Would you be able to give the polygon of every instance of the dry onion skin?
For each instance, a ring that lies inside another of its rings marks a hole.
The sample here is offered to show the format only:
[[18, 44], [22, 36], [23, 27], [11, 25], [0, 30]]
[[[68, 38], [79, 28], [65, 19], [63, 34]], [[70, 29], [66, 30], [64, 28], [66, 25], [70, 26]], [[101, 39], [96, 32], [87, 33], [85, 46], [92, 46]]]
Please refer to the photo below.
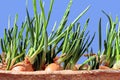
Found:
[[16, 64], [12, 67], [11, 71], [34, 71], [33, 67], [29, 60], [27, 59], [29, 58], [25, 58], [25, 60]]
[[105, 66], [101, 66], [103, 65], [99, 66], [99, 69], [103, 69], [103, 70], [107, 69], [111, 69], [109, 67]]
[[5, 70], [7, 66], [8, 65], [0, 63], [0, 70]]

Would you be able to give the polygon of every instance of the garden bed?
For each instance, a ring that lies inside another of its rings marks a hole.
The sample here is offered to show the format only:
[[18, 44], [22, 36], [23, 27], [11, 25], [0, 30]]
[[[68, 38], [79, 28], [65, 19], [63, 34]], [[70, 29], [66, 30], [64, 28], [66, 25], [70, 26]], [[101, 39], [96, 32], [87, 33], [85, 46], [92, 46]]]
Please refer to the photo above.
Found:
[[120, 70], [92, 70], [88, 71], [86, 70], [82, 71], [84, 70], [79, 71], [65, 70], [61, 71], [59, 71], [49, 72], [49, 73], [44, 71], [40, 71], [28, 72], [20, 72], [4, 71], [0, 71], [0, 80], [120, 80]]

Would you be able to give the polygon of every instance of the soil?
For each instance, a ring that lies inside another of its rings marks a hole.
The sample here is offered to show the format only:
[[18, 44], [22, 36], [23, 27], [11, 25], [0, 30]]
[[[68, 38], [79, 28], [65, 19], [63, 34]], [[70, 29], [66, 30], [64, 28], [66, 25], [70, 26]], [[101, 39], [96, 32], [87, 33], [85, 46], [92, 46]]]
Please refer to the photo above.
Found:
[[79, 71], [65, 70], [50, 72], [42, 71], [26, 72], [18, 72], [6, 71], [2, 71], [1, 69], [0, 74], [0, 80], [120, 80], [120, 70], [113, 70], [107, 69], [109, 70], [89, 70], [91, 71], [83, 70]]

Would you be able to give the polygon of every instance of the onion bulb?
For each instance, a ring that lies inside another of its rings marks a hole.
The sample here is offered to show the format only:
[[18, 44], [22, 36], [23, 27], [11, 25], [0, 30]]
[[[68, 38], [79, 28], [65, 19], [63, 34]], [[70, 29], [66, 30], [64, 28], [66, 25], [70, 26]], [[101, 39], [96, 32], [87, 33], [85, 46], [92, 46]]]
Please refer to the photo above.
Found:
[[45, 69], [45, 71], [50, 72], [55, 71], [62, 70], [62, 66], [61, 68], [60, 64], [54, 63], [52, 63], [48, 65]]
[[14, 71], [34, 71], [32, 64], [30, 62], [26, 56], [25, 60], [14, 65], [11, 70]]

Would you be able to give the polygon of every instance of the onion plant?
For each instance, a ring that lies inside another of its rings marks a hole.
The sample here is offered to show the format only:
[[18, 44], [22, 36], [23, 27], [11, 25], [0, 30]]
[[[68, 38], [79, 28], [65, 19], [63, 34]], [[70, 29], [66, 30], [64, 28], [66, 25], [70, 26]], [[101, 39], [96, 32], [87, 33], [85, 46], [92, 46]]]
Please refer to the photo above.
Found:
[[[74, 25], [73, 29], [75, 30], [71, 31], [70, 30], [70, 34], [68, 30], [67, 33], [64, 39], [63, 44], [61, 57], [59, 58], [57, 62], [60, 63], [64, 63], [63, 65], [64, 69], [74, 69], [75, 66], [80, 58], [85, 52], [89, 47], [92, 42], [94, 38], [95, 34], [94, 35], [90, 41], [90, 36], [88, 36], [88, 33], [90, 32], [86, 32], [87, 24], [88, 26], [89, 19], [88, 19], [85, 24], [83, 30], [79, 29], [81, 28], [79, 22], [76, 26]], [[62, 56], [63, 55], [65, 56]]]
[[113, 69], [120, 69], [120, 53], [119, 48], [120, 50], [120, 39], [119, 41], [120, 37], [120, 22], [118, 25], [118, 31], [116, 33], [115, 44], [115, 48], [114, 46], [115, 50], [115, 57], [114, 55], [115, 59], [113, 66]]
[[[91, 56], [93, 57], [89, 56], [88, 55], [88, 60], [87, 60], [80, 66], [84, 66], [86, 64], [90, 65], [90, 69], [98, 69], [99, 67], [99, 66], [103, 65], [111, 68], [114, 65], [114, 69], [115, 68], [118, 67], [119, 59], [119, 42], [118, 44], [119, 40], [118, 38], [119, 31], [118, 27], [117, 27], [118, 25], [118, 17], [116, 17], [116, 21], [113, 21], [111, 16], [106, 13], [103, 11], [103, 12], [107, 17], [109, 21], [109, 24], [107, 24], [106, 31], [107, 36], [106, 34], [106, 40], [104, 40], [104, 50], [102, 53], [102, 33], [101, 29], [102, 27], [101, 22], [102, 24], [101, 19], [100, 17], [98, 30], [99, 34], [99, 49], [98, 54]], [[115, 64], [114, 63], [116, 62], [118, 64], [113, 65]], [[90, 54], [93, 53], [92, 51]], [[118, 30], [118, 31], [117, 33], [117, 28]]]
[[99, 38], [98, 41], [99, 39], [99, 49], [97, 54], [94, 54], [93, 51], [92, 47], [90, 53], [88, 52], [90, 51], [86, 52], [90, 54], [84, 54], [87, 55], [85, 57], [89, 58], [85, 61], [83, 63], [80, 67], [80, 70], [86, 63], [89, 67], [86, 69], [90, 70], [88, 69], [93, 69], [91, 70], [95, 69], [99, 69], [100, 63], [101, 61], [100, 56], [102, 52], [102, 36], [101, 32], [102, 34], [101, 27], [102, 27], [101, 24], [101, 17], [99, 21], [98, 31], [99, 35], [98, 34]]
[[117, 30], [116, 32], [118, 21], [118, 17], [116, 17], [116, 21], [114, 22], [112, 19], [112, 17], [103, 11], [103, 12], [107, 17], [109, 21], [109, 24], [107, 24], [106, 35], [107, 33], [106, 38], [106, 40], [104, 40], [104, 50], [102, 55], [101, 53], [101, 60], [104, 55], [105, 57], [102, 61], [102, 65], [109, 66], [107, 67], [112, 67], [114, 63], [116, 52], [116, 48], [115, 47], [116, 39], [115, 41], [116, 37], [116, 34]]
[[[26, 36], [24, 39], [23, 33], [27, 35], [27, 34], [28, 33], [24, 33], [25, 28], [26, 24], [26, 21], [22, 23], [20, 30], [18, 29], [19, 27], [17, 25], [17, 21], [18, 15], [16, 15], [14, 22], [13, 28], [12, 26], [11, 28], [9, 23], [8, 25], [8, 29], [5, 29], [4, 32], [4, 38], [1, 38], [0, 41], [1, 45], [0, 43], [2, 51], [2, 54], [0, 54], [5, 56], [2, 56], [2, 63], [5, 63], [2, 65], [6, 65], [6, 68], [5, 69], [9, 70], [14, 64], [23, 60], [24, 58], [24, 57], [28, 43], [28, 39], [27, 39], [28, 37]], [[10, 23], [10, 18], [8, 22]]]
[[[29, 14], [28, 9], [26, 9], [27, 15], [27, 24], [29, 28], [29, 31], [30, 35], [29, 33], [30, 46], [29, 44], [30, 47], [28, 51], [27, 56], [28, 56], [31, 63], [31, 64], [35, 64], [34, 63], [36, 60], [37, 58], [37, 62], [35, 63], [38, 63], [34, 65], [39, 65], [41, 68], [45, 63], [46, 59], [46, 55], [48, 51], [48, 38], [47, 27], [49, 22], [50, 16], [51, 13], [54, 0], [51, 0], [49, 12], [47, 18], [46, 18], [44, 10], [44, 6], [43, 5], [42, 0], [39, 1], [41, 10], [41, 12], [39, 15], [37, 11], [36, 0], [33, 0], [34, 16], [33, 20], [32, 18], [31, 20]], [[39, 67], [37, 66], [37, 70]], [[37, 55], [40, 54], [39, 56]]]

